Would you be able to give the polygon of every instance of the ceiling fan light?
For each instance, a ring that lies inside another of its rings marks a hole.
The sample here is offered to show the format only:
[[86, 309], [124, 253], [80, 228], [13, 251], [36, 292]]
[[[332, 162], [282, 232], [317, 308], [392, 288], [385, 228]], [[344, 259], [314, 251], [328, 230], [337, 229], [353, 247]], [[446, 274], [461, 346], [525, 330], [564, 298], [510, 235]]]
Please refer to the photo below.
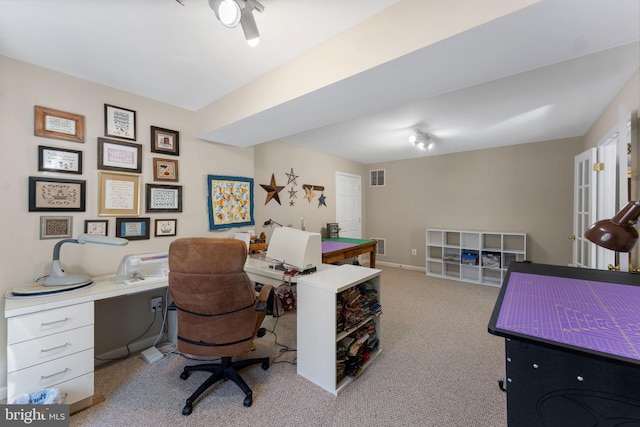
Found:
[[416, 134], [411, 134], [408, 139], [409, 143], [413, 144], [414, 145], [416, 144], [417, 140], [418, 139]]
[[209, 0], [210, 7], [213, 9], [219, 21], [225, 26], [229, 28], [236, 27], [241, 21], [241, 15], [242, 17], [240, 6], [236, 0]]

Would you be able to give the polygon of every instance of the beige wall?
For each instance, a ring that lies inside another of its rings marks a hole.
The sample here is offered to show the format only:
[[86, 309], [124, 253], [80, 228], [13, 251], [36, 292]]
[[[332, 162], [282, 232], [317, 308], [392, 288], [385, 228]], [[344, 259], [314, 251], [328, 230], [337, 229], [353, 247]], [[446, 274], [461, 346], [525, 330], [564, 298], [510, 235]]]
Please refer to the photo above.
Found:
[[[142, 183], [152, 183], [152, 156], [149, 143], [150, 125], [180, 131], [179, 184], [183, 186], [183, 214], [145, 214], [143, 199], [140, 217], [178, 219], [178, 237], [193, 236], [226, 236], [232, 232], [208, 232], [206, 174], [225, 174], [251, 177], [253, 173], [253, 149], [239, 149], [197, 140], [193, 135], [194, 113], [181, 109], [0, 56], [0, 103], [2, 159], [2, 178], [0, 186], [0, 222], [3, 226], [0, 232], [0, 287], [3, 293], [17, 286], [27, 284], [47, 273], [56, 240], [39, 240], [40, 216], [73, 215], [73, 237], [83, 232], [84, 219], [97, 219], [97, 137], [104, 137], [104, 102], [134, 110], [137, 115], [137, 143], [142, 145]], [[154, 317], [149, 308], [150, 293], [131, 298], [101, 303], [96, 308], [96, 354], [122, 347], [130, 340], [141, 334]], [[166, 251], [173, 237], [156, 238], [134, 242], [122, 248], [88, 244], [84, 245], [64, 244], [61, 253], [61, 260], [67, 270], [96, 276], [115, 272], [123, 254]], [[28, 212], [28, 196], [27, 185], [29, 175], [86, 180], [86, 213]], [[83, 115], [86, 122], [86, 139], [84, 144], [33, 136], [34, 105], [43, 106]], [[83, 151], [84, 173], [80, 175], [38, 172], [38, 144]], [[0, 399], [6, 383], [6, 354], [0, 351]], [[109, 217], [109, 235], [115, 236], [115, 218]], [[147, 336], [152, 336], [160, 329], [157, 321]], [[6, 346], [6, 333], [0, 332], [0, 344]], [[3, 316], [0, 322], [0, 331], [6, 331], [6, 323]], [[1, 305], [4, 310], [4, 298]]]
[[617, 129], [619, 114], [619, 105], [624, 104], [629, 112], [640, 110], [640, 69], [638, 69], [620, 91], [614, 98], [586, 134], [584, 140], [585, 144], [584, 149], [595, 147], [612, 131]]
[[[254, 149], [255, 161], [254, 172], [256, 191], [256, 232], [265, 231], [268, 237], [272, 230], [261, 228], [264, 221], [270, 218], [279, 223], [300, 229], [300, 218], [305, 217], [307, 231], [321, 232], [328, 222], [336, 222], [335, 173], [340, 172], [363, 176], [362, 181], [363, 188], [367, 185], [367, 170], [364, 165], [347, 160], [294, 146], [278, 141], [258, 145]], [[279, 194], [281, 205], [273, 199], [265, 205], [266, 193], [259, 184], [269, 184], [273, 173], [277, 184], [285, 187]], [[311, 202], [304, 198], [305, 192], [301, 186], [305, 184], [323, 186], [326, 206], [319, 206], [318, 198], [322, 192], [315, 191], [316, 195]], [[289, 184], [286, 173], [290, 173], [292, 168], [297, 178], [297, 185]], [[289, 192], [292, 188], [296, 193], [296, 198], [290, 198]], [[366, 192], [363, 192], [363, 207], [366, 199]], [[363, 223], [363, 233], [367, 224]], [[291, 201], [295, 202], [293, 206], [289, 205]]]
[[[369, 189], [365, 209], [369, 214], [367, 231], [371, 237], [385, 238], [388, 255], [377, 259], [384, 262], [425, 267], [425, 228], [442, 228], [460, 230], [479, 230], [527, 233], [527, 258], [535, 262], [565, 265], [571, 263], [571, 244], [567, 237], [572, 231], [573, 181], [573, 158], [584, 148], [581, 137], [563, 140], [534, 143], [491, 149], [371, 165], [370, 169], [386, 169], [386, 186]], [[411, 256], [411, 249], [417, 249], [417, 256]]]

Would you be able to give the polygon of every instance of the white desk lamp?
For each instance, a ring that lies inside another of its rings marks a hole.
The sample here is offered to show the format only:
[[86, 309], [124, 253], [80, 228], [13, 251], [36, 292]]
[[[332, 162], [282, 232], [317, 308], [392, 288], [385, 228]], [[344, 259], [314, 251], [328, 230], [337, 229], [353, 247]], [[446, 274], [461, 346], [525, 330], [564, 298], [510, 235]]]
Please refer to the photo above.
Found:
[[92, 243], [105, 244], [110, 245], [123, 246], [128, 244], [128, 240], [123, 238], [111, 237], [98, 235], [82, 234], [76, 239], [64, 239], [56, 243], [53, 252], [53, 259], [49, 276], [45, 280], [43, 286], [61, 286], [84, 285], [91, 283], [92, 279], [88, 276], [84, 275], [72, 275], [66, 274], [60, 263], [60, 250], [63, 243], [75, 243], [79, 244]]

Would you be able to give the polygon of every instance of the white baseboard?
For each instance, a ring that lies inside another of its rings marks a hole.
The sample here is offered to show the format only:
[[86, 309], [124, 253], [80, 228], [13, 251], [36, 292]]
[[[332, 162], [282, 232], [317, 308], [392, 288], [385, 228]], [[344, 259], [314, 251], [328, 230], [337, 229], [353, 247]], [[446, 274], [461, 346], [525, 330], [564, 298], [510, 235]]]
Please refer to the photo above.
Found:
[[426, 271], [425, 267], [422, 267], [409, 265], [380, 261], [376, 260], [376, 265], [382, 265], [391, 267], [400, 268], [411, 270], [420, 271], [426, 272]]

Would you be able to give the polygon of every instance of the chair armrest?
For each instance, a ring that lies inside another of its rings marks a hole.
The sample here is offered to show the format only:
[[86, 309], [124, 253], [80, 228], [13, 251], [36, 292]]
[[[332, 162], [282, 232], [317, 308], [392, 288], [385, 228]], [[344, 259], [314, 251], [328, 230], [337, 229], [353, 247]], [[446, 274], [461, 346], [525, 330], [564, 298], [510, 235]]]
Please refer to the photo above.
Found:
[[273, 286], [271, 285], [263, 285], [263, 286], [258, 297], [258, 302], [256, 306], [256, 311], [266, 311], [268, 299], [269, 299], [269, 295], [273, 292]]
[[263, 285], [263, 286], [258, 297], [258, 301], [262, 302], [263, 301], [267, 301], [271, 292], [272, 292], [273, 286], [271, 285]]

